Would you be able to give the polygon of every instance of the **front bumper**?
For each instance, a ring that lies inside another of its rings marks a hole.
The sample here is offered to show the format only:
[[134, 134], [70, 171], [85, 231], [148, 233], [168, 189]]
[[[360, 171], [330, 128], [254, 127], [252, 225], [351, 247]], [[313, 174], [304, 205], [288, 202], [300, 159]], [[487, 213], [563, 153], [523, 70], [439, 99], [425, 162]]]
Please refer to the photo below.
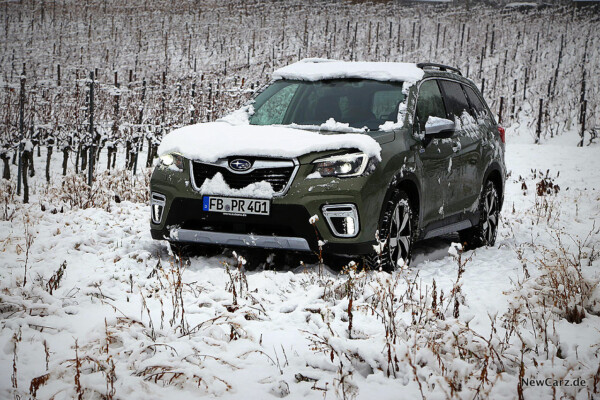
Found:
[[[237, 216], [203, 211], [201, 194], [190, 181], [189, 166], [179, 173], [160, 167], [155, 168], [151, 183], [151, 192], [163, 195], [165, 199], [160, 222], [151, 221], [152, 238], [163, 240], [220, 245], [230, 247], [250, 247], [319, 252], [319, 240], [323, 241], [322, 250], [326, 253], [344, 255], [356, 255], [372, 253], [378, 218], [384, 194], [377, 187], [369, 185], [369, 177], [360, 177], [348, 179], [323, 178], [319, 179], [303, 179], [312, 172], [313, 165], [300, 164], [295, 178], [285, 195], [271, 198], [270, 216], [255, 215]], [[355, 226], [357, 235], [342, 237], [332, 229], [324, 213], [328, 205], [353, 204], [358, 216]], [[313, 215], [320, 217], [313, 227], [308, 221]]]
[[[267, 249], [280, 249], [296, 251], [312, 251], [306, 239], [293, 237], [231, 233], [216, 232], [176, 228], [172, 228], [169, 233], [169, 240], [185, 243], [194, 243], [232, 247], [266, 248]], [[161, 239], [160, 232], [155, 239]]]

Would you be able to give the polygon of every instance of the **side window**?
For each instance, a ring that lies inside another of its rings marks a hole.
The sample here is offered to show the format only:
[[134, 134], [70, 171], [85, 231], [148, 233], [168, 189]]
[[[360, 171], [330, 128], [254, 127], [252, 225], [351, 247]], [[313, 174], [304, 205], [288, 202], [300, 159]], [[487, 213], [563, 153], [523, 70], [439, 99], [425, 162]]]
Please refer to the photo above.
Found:
[[430, 116], [441, 118], [446, 118], [446, 112], [439, 87], [436, 80], [427, 80], [420, 85], [417, 104], [416, 114], [421, 131], [425, 130], [425, 124]]
[[299, 85], [300, 84], [291, 84], [284, 87], [269, 98], [259, 107], [251, 118], [251, 123], [255, 125], [264, 125], [281, 124], [285, 116], [288, 107]]
[[445, 80], [439, 80], [444, 94], [444, 100], [446, 107], [448, 119], [453, 120], [460, 117], [465, 111], [470, 113], [470, 108], [468, 102], [460, 84], [456, 82]]
[[478, 117], [489, 117], [488, 111], [486, 107], [480, 98], [470, 86], [463, 85], [463, 87], [473, 110]]

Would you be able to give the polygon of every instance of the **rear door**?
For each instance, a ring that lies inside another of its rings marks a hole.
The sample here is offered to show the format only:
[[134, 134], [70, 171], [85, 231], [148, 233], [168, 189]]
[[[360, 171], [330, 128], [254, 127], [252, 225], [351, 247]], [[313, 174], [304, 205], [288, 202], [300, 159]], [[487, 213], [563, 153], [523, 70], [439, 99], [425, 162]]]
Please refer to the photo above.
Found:
[[430, 79], [422, 82], [419, 89], [414, 125], [416, 132], [422, 139], [422, 143], [418, 150], [418, 155], [421, 162], [422, 172], [423, 226], [444, 218], [446, 213], [447, 193], [449, 183], [452, 179], [452, 163], [451, 159], [453, 155], [452, 139], [434, 139], [430, 141], [425, 138], [425, 124], [429, 117], [446, 118], [447, 113], [438, 83], [437, 79]]
[[471, 211], [472, 206], [476, 207], [481, 184], [479, 180], [479, 167], [481, 155], [481, 133], [477, 121], [471, 113], [471, 108], [461, 84], [455, 81], [447, 80], [440, 80], [445, 105], [448, 119], [455, 121], [456, 127], [456, 132], [453, 138], [453, 151], [452, 162], [453, 178], [448, 188], [447, 211], [448, 215]]
[[471, 114], [477, 123], [477, 137], [479, 144], [481, 153], [477, 168], [472, 172], [476, 177], [476, 181], [472, 190], [475, 192], [478, 200], [483, 182], [483, 176], [487, 163], [484, 156], [491, 143], [494, 139], [493, 135], [497, 130], [495, 121], [491, 113], [485, 104], [477, 89], [465, 84], [463, 88], [469, 102], [471, 110]]

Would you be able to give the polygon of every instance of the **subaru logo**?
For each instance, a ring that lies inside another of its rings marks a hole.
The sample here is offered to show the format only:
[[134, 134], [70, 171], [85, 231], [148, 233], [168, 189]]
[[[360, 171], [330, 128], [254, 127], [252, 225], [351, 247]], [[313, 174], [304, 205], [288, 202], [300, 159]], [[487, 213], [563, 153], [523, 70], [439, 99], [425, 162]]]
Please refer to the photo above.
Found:
[[244, 159], [236, 159], [231, 161], [230, 161], [229, 165], [232, 170], [237, 172], [241, 172], [249, 170], [253, 164], [249, 161]]

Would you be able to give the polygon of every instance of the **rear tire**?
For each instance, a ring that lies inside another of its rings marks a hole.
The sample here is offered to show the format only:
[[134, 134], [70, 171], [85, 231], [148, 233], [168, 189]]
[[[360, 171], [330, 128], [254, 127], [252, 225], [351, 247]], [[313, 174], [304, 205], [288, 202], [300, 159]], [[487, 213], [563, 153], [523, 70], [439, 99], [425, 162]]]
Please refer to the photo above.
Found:
[[492, 181], [487, 181], [481, 194], [479, 205], [480, 216], [478, 224], [471, 228], [459, 232], [460, 241], [464, 245], [466, 249], [473, 249], [485, 246], [493, 246], [495, 243], [499, 219], [499, 193]]
[[413, 246], [417, 225], [416, 214], [407, 194], [403, 190], [395, 189], [391, 197], [386, 206], [380, 225], [379, 240], [385, 242], [380, 255], [374, 253], [365, 257], [365, 262], [369, 268], [377, 270], [380, 268], [385, 271], [390, 272], [394, 271], [399, 265], [409, 264], [411, 260]]

